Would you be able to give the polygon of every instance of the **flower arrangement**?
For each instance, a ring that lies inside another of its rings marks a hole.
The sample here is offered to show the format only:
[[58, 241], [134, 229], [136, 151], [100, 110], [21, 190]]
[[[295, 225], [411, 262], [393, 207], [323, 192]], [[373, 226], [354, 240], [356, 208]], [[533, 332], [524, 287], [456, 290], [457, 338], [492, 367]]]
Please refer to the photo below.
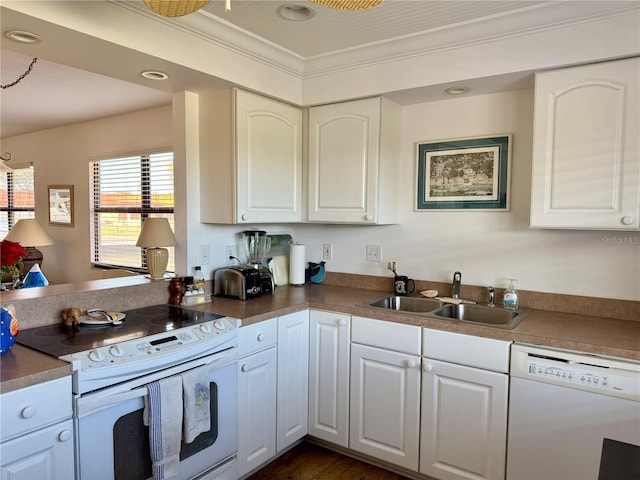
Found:
[[22, 259], [27, 257], [28, 255], [24, 248], [19, 243], [6, 240], [3, 240], [0, 244], [0, 262], [3, 274], [14, 276], [18, 276], [24, 266]]

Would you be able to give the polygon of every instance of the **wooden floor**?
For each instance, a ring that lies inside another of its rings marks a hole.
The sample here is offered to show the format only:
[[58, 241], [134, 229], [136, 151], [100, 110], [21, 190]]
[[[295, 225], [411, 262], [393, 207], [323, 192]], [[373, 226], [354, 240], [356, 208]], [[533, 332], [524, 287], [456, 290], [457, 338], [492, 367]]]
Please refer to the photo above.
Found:
[[247, 480], [410, 480], [403, 476], [334, 452], [307, 442], [303, 442], [248, 478]]

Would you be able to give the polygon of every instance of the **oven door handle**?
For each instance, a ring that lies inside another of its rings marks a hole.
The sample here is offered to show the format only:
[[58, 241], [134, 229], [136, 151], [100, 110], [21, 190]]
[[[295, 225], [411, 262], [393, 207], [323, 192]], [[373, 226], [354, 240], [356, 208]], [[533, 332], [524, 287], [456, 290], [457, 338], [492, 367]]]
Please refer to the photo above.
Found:
[[215, 355], [210, 358], [206, 358], [186, 364], [177, 366], [160, 372], [154, 375], [136, 379], [116, 387], [106, 388], [104, 390], [87, 394], [78, 398], [76, 404], [76, 414], [77, 418], [81, 418], [87, 415], [114, 405], [122, 403], [132, 399], [147, 396], [147, 390], [146, 385], [155, 381], [175, 375], [177, 375], [201, 366], [210, 365], [211, 369], [218, 368], [237, 360], [237, 351]]

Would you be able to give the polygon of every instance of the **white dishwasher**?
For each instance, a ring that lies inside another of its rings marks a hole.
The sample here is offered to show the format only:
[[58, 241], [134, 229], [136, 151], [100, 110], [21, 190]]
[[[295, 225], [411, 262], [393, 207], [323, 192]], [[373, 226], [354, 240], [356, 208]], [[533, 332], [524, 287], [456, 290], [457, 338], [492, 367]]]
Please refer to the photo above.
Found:
[[638, 480], [640, 476], [640, 362], [520, 344], [513, 344], [511, 355], [511, 375], [508, 434], [507, 480]]

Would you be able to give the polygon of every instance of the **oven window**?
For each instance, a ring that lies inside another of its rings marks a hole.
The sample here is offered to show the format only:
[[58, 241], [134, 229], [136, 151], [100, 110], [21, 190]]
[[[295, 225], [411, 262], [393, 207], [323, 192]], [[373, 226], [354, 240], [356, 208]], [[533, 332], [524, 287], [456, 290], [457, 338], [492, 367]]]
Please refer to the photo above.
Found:
[[[143, 424], [143, 409], [139, 409], [120, 418], [115, 422], [113, 435], [114, 467], [114, 480], [146, 480], [152, 477], [152, 468], [150, 455], [149, 428]], [[218, 392], [216, 383], [210, 382], [211, 397], [210, 406], [211, 429], [201, 434], [191, 443], [182, 442], [180, 456], [181, 461], [205, 449], [214, 444], [218, 436]]]

